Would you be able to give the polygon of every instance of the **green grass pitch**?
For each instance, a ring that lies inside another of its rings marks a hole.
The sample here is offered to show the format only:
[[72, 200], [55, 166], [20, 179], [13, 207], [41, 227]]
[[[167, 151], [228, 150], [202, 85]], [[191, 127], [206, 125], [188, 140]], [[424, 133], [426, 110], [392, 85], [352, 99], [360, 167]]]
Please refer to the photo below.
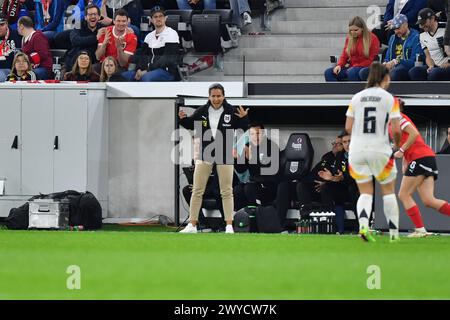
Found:
[[[135, 227], [123, 228], [110, 226], [101, 231], [93, 232], [20, 231], [0, 230], [0, 299], [218, 299], [279, 299], [286, 300], [309, 299], [450, 299], [450, 236], [437, 236], [420, 239], [409, 239], [402, 236], [400, 243], [390, 244], [387, 236], [377, 236], [377, 243], [365, 243], [355, 236], [276, 234], [178, 234], [155, 227]], [[80, 266], [80, 290], [67, 289], [67, 279], [73, 275], [67, 273], [67, 268], [72, 265]], [[380, 288], [369, 289], [367, 283], [372, 283], [375, 276], [370, 266], [378, 266]]]

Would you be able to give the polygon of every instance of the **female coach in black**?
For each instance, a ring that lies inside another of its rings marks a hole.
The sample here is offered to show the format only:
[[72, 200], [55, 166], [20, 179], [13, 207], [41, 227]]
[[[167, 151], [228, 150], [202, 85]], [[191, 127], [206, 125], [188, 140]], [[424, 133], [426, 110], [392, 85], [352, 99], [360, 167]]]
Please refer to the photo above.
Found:
[[219, 84], [214, 84], [209, 87], [209, 99], [207, 104], [198, 108], [189, 118], [183, 110], [179, 110], [180, 125], [187, 129], [194, 130], [195, 141], [200, 141], [199, 148], [200, 153], [198, 158], [195, 163], [194, 177], [192, 195], [190, 203], [190, 207], [189, 224], [180, 233], [197, 233], [197, 224], [199, 212], [201, 207], [205, 188], [214, 164], [216, 165], [220, 189], [226, 224], [226, 233], [234, 233], [232, 225], [233, 215], [233, 194], [232, 183], [234, 166], [232, 153], [234, 137], [234, 130], [239, 129], [246, 131], [249, 123], [248, 116], [248, 109], [244, 110], [241, 105], [237, 108], [229, 104], [225, 98], [225, 92], [223, 86]]

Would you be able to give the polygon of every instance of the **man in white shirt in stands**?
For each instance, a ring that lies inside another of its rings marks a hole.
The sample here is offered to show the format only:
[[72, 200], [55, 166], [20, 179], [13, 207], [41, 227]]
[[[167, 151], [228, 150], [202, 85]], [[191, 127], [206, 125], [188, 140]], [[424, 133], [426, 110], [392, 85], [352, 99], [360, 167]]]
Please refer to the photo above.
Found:
[[142, 47], [132, 60], [136, 65], [136, 71], [126, 71], [121, 75], [129, 81], [141, 81], [145, 82], [160, 81], [173, 81], [178, 80], [178, 70], [177, 68], [179, 60], [179, 34], [174, 30], [166, 25], [166, 14], [162, 7], [156, 6], [151, 10], [151, 20], [156, 29], [146, 36]]
[[439, 27], [436, 15], [432, 9], [426, 8], [419, 11], [418, 22], [424, 31], [424, 32], [420, 34], [420, 42], [426, 56], [425, 65], [412, 68], [409, 72], [410, 79], [414, 81], [423, 81], [427, 80], [432, 81], [450, 81], [450, 59], [446, 54], [444, 48], [444, 39], [445, 29]]

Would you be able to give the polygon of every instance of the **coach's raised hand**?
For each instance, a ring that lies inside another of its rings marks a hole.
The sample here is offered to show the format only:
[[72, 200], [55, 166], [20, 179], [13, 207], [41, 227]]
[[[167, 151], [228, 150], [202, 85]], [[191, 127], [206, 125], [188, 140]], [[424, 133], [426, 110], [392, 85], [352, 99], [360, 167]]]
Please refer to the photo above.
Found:
[[238, 111], [239, 112], [234, 114], [240, 118], [243, 118], [248, 115], [249, 108], [245, 109], [241, 106], [240, 105], [237, 109]]

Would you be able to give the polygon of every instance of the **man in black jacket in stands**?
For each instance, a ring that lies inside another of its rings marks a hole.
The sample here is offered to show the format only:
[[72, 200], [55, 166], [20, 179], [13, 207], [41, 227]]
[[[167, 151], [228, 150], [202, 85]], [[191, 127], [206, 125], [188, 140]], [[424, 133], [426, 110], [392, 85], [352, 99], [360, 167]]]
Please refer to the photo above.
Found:
[[81, 25], [81, 29], [75, 29], [70, 32], [70, 39], [72, 47], [68, 52], [66, 56], [65, 63], [66, 70], [70, 71], [77, 56], [79, 52], [83, 50], [88, 52], [92, 62], [94, 65], [97, 61], [95, 54], [98, 45], [97, 36], [98, 31], [102, 26], [99, 22], [101, 16], [100, 14], [100, 10], [95, 4], [91, 4], [86, 7], [85, 12], [85, 19]]

